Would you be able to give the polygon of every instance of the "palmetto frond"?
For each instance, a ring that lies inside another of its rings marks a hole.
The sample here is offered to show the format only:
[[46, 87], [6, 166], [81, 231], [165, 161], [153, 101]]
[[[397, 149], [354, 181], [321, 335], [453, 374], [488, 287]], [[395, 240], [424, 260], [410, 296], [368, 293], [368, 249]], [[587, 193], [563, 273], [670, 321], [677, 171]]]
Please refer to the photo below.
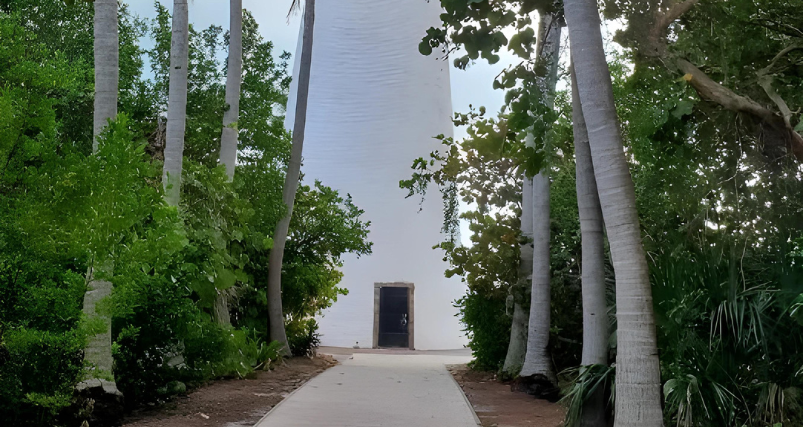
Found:
[[292, 1], [287, 17], [289, 19], [291, 15], [300, 11], [302, 7], [301, 4], [301, 0], [292, 0]]
[[567, 407], [567, 414], [563, 425], [567, 427], [576, 427], [581, 425], [583, 407], [586, 401], [600, 389], [606, 390], [610, 392], [610, 405], [613, 406], [615, 395], [615, 386], [614, 382], [615, 374], [615, 367], [604, 365], [590, 365], [565, 370], [560, 374], [574, 378], [568, 386], [564, 387], [562, 401]]

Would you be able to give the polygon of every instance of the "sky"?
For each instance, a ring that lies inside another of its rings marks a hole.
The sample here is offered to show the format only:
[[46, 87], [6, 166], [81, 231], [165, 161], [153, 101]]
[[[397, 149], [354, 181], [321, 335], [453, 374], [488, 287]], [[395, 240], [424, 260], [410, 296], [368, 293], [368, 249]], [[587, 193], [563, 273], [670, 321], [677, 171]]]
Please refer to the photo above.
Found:
[[[481, 60], [464, 71], [451, 67], [452, 101], [454, 111], [467, 112], [470, 104], [476, 107], [485, 106], [490, 113], [498, 111], [504, 103], [504, 91], [492, 89], [493, 79], [506, 67], [515, 61], [514, 55], [502, 51], [500, 62], [492, 66]], [[287, 14], [292, 0], [243, 0], [243, 7], [251, 12], [257, 21], [263, 36], [274, 43], [276, 52], [288, 51], [295, 56], [301, 15], [297, 13], [288, 19]], [[218, 25], [227, 30], [229, 25], [229, 2], [224, 0], [191, 0], [189, 8], [190, 22], [197, 28], [205, 28], [211, 25]], [[127, 0], [131, 11], [141, 17], [155, 18], [154, 2], [150, 0]], [[459, 138], [465, 135], [465, 130], [456, 129], [455, 136]], [[172, 11], [172, 1], [162, 1]], [[426, 28], [421, 28], [421, 36], [425, 34]]]

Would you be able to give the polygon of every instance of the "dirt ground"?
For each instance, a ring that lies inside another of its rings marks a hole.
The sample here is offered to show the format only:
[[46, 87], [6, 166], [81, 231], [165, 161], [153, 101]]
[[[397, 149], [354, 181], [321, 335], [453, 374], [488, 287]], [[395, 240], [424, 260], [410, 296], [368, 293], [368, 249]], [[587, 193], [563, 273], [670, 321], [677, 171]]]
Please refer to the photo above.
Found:
[[251, 427], [271, 409], [293, 391], [321, 372], [337, 363], [329, 356], [321, 355], [313, 359], [302, 357], [293, 358], [269, 372], [260, 371], [255, 379], [235, 380], [221, 380], [193, 391], [188, 396], [178, 398], [160, 407], [139, 411], [127, 417], [124, 423], [124, 427], [194, 427], [198, 426], [221, 427]]
[[564, 419], [565, 410], [559, 404], [537, 399], [524, 393], [515, 393], [511, 391], [510, 385], [498, 381], [493, 373], [472, 371], [465, 365], [452, 365], [447, 367], [461, 387], [474, 408], [484, 427], [559, 427]]

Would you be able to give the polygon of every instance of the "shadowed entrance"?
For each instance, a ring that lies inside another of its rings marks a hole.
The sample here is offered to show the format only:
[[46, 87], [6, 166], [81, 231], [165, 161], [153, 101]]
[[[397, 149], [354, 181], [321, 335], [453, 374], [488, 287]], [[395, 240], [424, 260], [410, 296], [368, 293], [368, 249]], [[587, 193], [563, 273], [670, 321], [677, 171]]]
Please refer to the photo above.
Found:
[[414, 349], [414, 307], [413, 303], [414, 287], [413, 283], [398, 282], [396, 283], [375, 283], [374, 314], [374, 329], [373, 348], [405, 348]]

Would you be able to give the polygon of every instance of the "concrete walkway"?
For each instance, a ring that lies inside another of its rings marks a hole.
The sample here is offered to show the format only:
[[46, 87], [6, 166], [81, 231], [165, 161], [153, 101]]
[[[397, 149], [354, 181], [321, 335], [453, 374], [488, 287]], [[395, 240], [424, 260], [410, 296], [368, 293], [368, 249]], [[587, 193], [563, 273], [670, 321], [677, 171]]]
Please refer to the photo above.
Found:
[[413, 352], [409, 354], [368, 354], [364, 353], [336, 355], [341, 364], [329, 369], [310, 381], [274, 408], [256, 427], [433, 427], [476, 427], [478, 423], [472, 410], [459, 387], [445, 368], [446, 364], [466, 363], [471, 359], [463, 352], [430, 352], [423, 354]]

